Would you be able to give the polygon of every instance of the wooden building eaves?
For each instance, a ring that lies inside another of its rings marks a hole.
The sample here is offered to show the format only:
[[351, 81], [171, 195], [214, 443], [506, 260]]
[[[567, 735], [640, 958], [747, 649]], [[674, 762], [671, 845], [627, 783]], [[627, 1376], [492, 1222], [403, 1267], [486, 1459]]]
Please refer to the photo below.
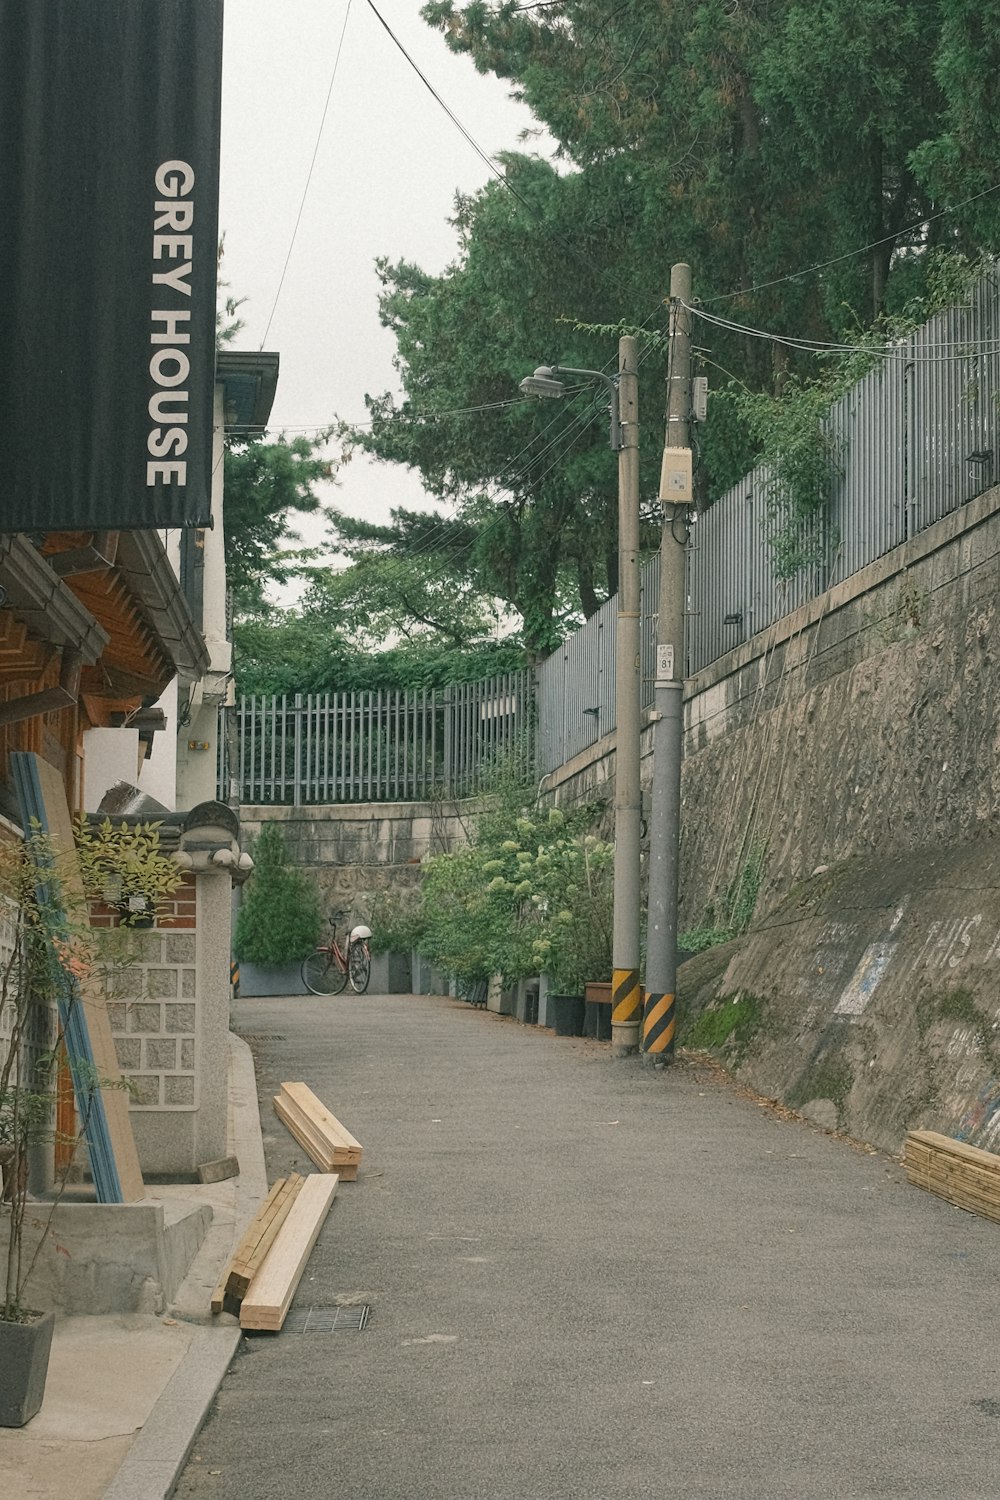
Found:
[[116, 568], [129, 589], [141, 614], [180, 674], [193, 680], [203, 677], [211, 665], [209, 651], [192, 615], [158, 531], [121, 531], [118, 540]]
[[51, 645], [72, 650], [84, 664], [95, 664], [109, 643], [109, 635], [26, 536], [8, 533], [0, 535], [0, 587], [3, 591], [2, 605], [13, 610], [32, 636]]

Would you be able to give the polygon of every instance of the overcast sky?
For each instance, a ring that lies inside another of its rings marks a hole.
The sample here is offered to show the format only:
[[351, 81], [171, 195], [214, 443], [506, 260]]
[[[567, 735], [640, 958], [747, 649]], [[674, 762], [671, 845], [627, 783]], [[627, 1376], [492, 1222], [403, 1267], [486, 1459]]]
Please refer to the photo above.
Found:
[[[248, 324], [233, 347], [274, 349], [280, 353], [280, 374], [272, 421], [285, 430], [319, 428], [335, 417], [364, 419], [364, 393], [395, 388], [394, 339], [378, 322], [375, 256], [411, 259], [430, 271], [441, 272], [456, 253], [456, 237], [448, 222], [456, 190], [473, 191], [490, 178], [488, 170], [362, 0], [319, 0], [226, 0], [220, 222], [225, 238], [224, 274], [233, 294], [247, 299], [240, 312]], [[418, 0], [375, 0], [379, 11], [444, 100], [487, 155], [518, 146], [521, 131], [535, 127], [530, 112], [508, 98], [506, 87], [447, 50], [443, 37], [420, 20]], [[354, 514], [386, 519], [390, 505], [427, 505], [418, 478], [403, 468], [357, 460], [344, 468], [331, 498]], [[329, 103], [309, 186], [280, 294], [280, 285], [329, 92]], [[529, 364], [538, 351], [524, 351]]]

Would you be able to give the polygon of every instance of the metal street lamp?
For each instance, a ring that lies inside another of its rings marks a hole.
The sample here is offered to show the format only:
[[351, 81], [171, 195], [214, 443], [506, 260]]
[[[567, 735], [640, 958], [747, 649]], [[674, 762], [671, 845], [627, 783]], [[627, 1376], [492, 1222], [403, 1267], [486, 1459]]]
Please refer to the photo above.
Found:
[[619, 577], [616, 646], [616, 731], [612, 1042], [613, 1056], [625, 1056], [638, 1051], [643, 1004], [639, 983], [640, 903], [639, 855], [641, 814], [640, 767], [640, 620], [638, 416], [638, 347], [636, 338], [626, 335], [619, 342], [619, 370], [616, 378], [595, 370], [542, 366], [519, 383], [522, 393], [552, 399], [568, 394], [560, 375], [580, 376], [599, 381], [610, 393], [610, 446], [619, 456]]
[[567, 386], [558, 377], [562, 375], [584, 376], [599, 381], [608, 389], [610, 397], [610, 445], [613, 451], [620, 452], [622, 448], [619, 383], [621, 376], [613, 377], [599, 371], [556, 366], [539, 366], [532, 375], [524, 378], [518, 385], [523, 394], [544, 398], [561, 398], [567, 395]]

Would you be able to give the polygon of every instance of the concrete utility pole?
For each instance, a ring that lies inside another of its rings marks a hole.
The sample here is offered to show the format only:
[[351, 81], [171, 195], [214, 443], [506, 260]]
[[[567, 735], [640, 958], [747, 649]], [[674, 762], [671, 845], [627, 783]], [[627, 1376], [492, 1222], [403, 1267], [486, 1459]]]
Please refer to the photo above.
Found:
[[624, 335], [619, 342], [619, 372], [616, 379], [602, 372], [555, 366], [541, 366], [518, 384], [524, 394], [561, 399], [567, 391], [559, 375], [583, 375], [599, 381], [608, 391], [610, 404], [610, 446], [619, 454], [619, 576], [616, 648], [616, 763], [613, 933], [612, 954], [612, 1053], [619, 1057], [635, 1053], [639, 1047], [642, 1001], [639, 980], [640, 932], [640, 627], [638, 393], [638, 347], [636, 338]]
[[618, 596], [616, 650], [616, 735], [612, 1027], [612, 1056], [623, 1057], [638, 1051], [642, 1004], [639, 980], [640, 930], [640, 602], [639, 513], [638, 348], [637, 339], [627, 335], [620, 340], [618, 393], [621, 431], [619, 462]]
[[645, 997], [642, 1044], [644, 1060], [661, 1066], [672, 1059], [676, 1018], [677, 918], [684, 669], [685, 563], [689, 508], [693, 500], [690, 436], [691, 391], [690, 376], [691, 270], [687, 264], [676, 264], [671, 271], [666, 433], [659, 496], [663, 511], [660, 588], [656, 659]]

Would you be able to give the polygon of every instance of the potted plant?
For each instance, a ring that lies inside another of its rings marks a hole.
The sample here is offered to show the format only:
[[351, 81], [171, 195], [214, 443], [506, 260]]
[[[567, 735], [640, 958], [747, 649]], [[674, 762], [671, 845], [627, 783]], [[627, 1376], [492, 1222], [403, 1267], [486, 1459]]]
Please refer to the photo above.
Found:
[[[275, 822], [265, 822], [253, 847], [254, 870], [242, 892], [233, 941], [234, 957], [241, 962], [240, 994], [304, 994], [298, 965], [319, 943], [322, 919], [317, 891], [304, 872], [290, 863], [282, 828]], [[247, 965], [266, 972], [255, 974]]]
[[[611, 973], [613, 847], [591, 831], [602, 809], [591, 804], [567, 811], [533, 804], [534, 788], [501, 764], [484, 795], [465, 847], [425, 860], [420, 890], [411, 911], [416, 949], [439, 969], [455, 976], [460, 986], [472, 995], [496, 977], [504, 987], [543, 973], [550, 977], [549, 1008], [571, 1016], [558, 1027], [582, 1028], [584, 980]], [[552, 993], [570, 997], [567, 1006], [554, 998]]]
[[[42, 1405], [55, 1312], [33, 1306], [28, 1287], [73, 1162], [75, 1139], [42, 1236], [29, 1246], [24, 1231], [36, 1161], [53, 1142], [56, 1063], [63, 1032], [56, 1009], [57, 995], [77, 1004], [80, 980], [96, 973], [106, 985], [114, 969], [127, 970], [134, 956], [127, 917], [117, 928], [98, 929], [90, 923], [90, 906], [103, 900], [110, 871], [125, 864], [150, 906], [177, 887], [182, 877], [175, 864], [160, 850], [155, 825], [94, 826], [81, 819], [76, 826], [76, 848], [71, 854], [79, 878], [71, 882], [60, 879], [60, 860], [45, 835], [35, 831], [22, 840], [4, 836], [0, 845], [0, 1229], [5, 1230], [6, 1256], [0, 1267], [0, 1426], [24, 1426]], [[88, 1084], [92, 1091], [107, 1085], [95, 1076]]]
[[550, 975], [549, 1004], [554, 1030], [561, 1035], [582, 1035], [587, 1023], [586, 986], [596, 975], [611, 974], [613, 923], [613, 846], [593, 833], [559, 833], [538, 852], [540, 894], [537, 899], [540, 918], [533, 952], [539, 970]]
[[20, 998], [12, 1000], [22, 963], [15, 940], [15, 953], [5, 961], [0, 991], [8, 1050], [0, 1072], [0, 1163], [3, 1185], [3, 1213], [7, 1219], [7, 1260], [0, 1304], [0, 1427], [23, 1426], [39, 1409], [43, 1396], [54, 1323], [54, 1312], [33, 1309], [24, 1302], [25, 1272], [23, 1234], [28, 1191], [28, 1155], [41, 1133], [50, 1129], [51, 1091], [45, 1089], [40, 1060], [29, 1077], [26, 1059], [29, 1032], [33, 1029], [33, 1002], [23, 1003]]

